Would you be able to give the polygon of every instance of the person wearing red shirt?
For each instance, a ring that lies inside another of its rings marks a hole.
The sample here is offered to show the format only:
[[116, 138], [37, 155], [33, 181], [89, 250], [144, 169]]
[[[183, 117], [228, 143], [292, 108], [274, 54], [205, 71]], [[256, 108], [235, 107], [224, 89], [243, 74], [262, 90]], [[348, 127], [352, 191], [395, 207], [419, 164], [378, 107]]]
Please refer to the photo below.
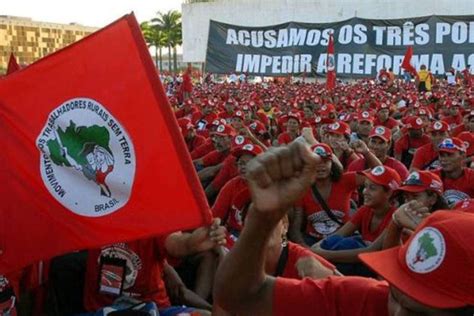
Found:
[[[290, 228], [290, 236], [291, 240], [305, 246], [311, 246], [319, 240], [332, 234], [349, 219], [350, 200], [353, 192], [365, 182], [365, 176], [352, 172], [343, 173], [341, 167], [329, 146], [323, 143], [319, 143], [311, 147], [313, 151], [323, 158], [317, 167], [316, 177], [311, 189], [295, 204], [293, 219]], [[318, 190], [321, 196], [325, 201], [332, 215], [324, 209], [314, 194], [314, 189]], [[372, 153], [368, 152], [368, 157], [375, 162], [374, 165], [382, 165]], [[306, 220], [306, 227], [303, 225]]]
[[235, 108], [235, 101], [231, 100], [227, 100], [224, 104], [224, 111], [220, 112], [218, 116], [221, 119], [225, 119], [227, 124], [231, 124], [232, 118], [234, 114]]
[[191, 119], [192, 116], [199, 111], [198, 107], [194, 106], [193, 105], [193, 101], [189, 99], [185, 101], [183, 107], [175, 112], [175, 115], [177, 119], [182, 118], [186, 118]]
[[194, 150], [190, 152], [191, 156], [192, 159], [195, 160], [203, 157], [212, 151], [216, 149], [215, 146], [215, 141], [213, 137], [210, 138], [206, 139], [205, 138], [205, 142], [199, 146], [195, 148], [194, 149]]
[[450, 206], [451, 206], [462, 200], [468, 199], [474, 197], [474, 170], [464, 166], [464, 162], [466, 157], [466, 149], [463, 141], [458, 138], [446, 138], [439, 144], [439, 157], [441, 165], [441, 169], [433, 171], [443, 180], [444, 192], [443, 196]]
[[449, 131], [450, 129], [448, 124], [444, 122], [440, 121], [433, 121], [429, 128], [429, 133], [431, 140], [431, 144], [426, 144], [418, 148], [415, 152], [410, 168], [410, 170], [433, 170], [439, 168], [440, 164], [438, 158], [438, 146], [442, 140], [449, 136]]
[[452, 137], [456, 137], [463, 132], [469, 132], [474, 133], [474, 110], [471, 110], [464, 118], [464, 123], [461, 124], [457, 126], [452, 130], [451, 135]]
[[286, 124], [286, 132], [280, 134], [277, 141], [278, 145], [286, 145], [290, 143], [296, 139], [299, 136], [300, 132], [300, 124], [301, 120], [298, 114], [293, 113], [289, 113], [287, 116], [288, 118]]
[[192, 115], [191, 120], [191, 121], [196, 127], [197, 132], [198, 130], [198, 134], [202, 133], [204, 134], [211, 123], [218, 118], [216, 113], [214, 113], [215, 107], [214, 109], [214, 104], [210, 101], [208, 101], [202, 108], [202, 112], [196, 112]]
[[391, 117], [390, 116], [390, 109], [389, 104], [385, 103], [383, 103], [378, 107], [378, 111], [374, 122], [374, 126], [383, 126], [388, 128], [391, 129], [392, 133], [395, 133], [398, 129], [399, 124], [396, 120]]
[[192, 77], [192, 69], [191, 64], [188, 64], [188, 66], [182, 77], [183, 81], [181, 88], [182, 90], [184, 100], [187, 100], [190, 96], [192, 92], [193, 88]]
[[[382, 250], [383, 240], [385, 236], [385, 231], [391, 220], [393, 212], [395, 209], [391, 204], [391, 199], [394, 192], [399, 187], [401, 180], [397, 172], [389, 167], [378, 166], [370, 170], [362, 172], [367, 177], [363, 191], [364, 199], [364, 205], [358, 209], [355, 215], [347, 222], [332, 236], [313, 246], [311, 250], [332, 262], [347, 263], [352, 263], [359, 262], [358, 254], [362, 253]], [[356, 249], [337, 250], [328, 249], [328, 247], [335, 247], [337, 242], [343, 240], [339, 237], [348, 237], [353, 235], [357, 230], [360, 234], [361, 242], [367, 246]]]
[[[225, 243], [225, 229], [219, 225], [219, 220], [215, 219], [210, 227], [202, 227], [195, 230], [191, 233], [176, 232], [167, 236], [152, 238], [105, 246], [100, 249], [90, 250], [88, 255], [84, 291], [84, 305], [87, 311], [92, 312], [112, 304], [116, 297], [124, 295], [145, 301], [153, 301], [164, 313], [171, 304], [167, 294], [163, 277], [165, 260], [167, 255], [178, 258], [185, 257], [192, 254], [209, 250], [214, 247]], [[180, 311], [189, 311], [184, 308]]]
[[391, 146], [391, 141], [392, 135], [390, 130], [382, 126], [377, 126], [371, 130], [367, 147], [367, 150], [361, 150], [362, 154], [364, 157], [354, 161], [349, 165], [348, 170], [350, 172], [357, 172], [366, 170], [366, 169], [374, 167], [370, 162], [366, 160], [365, 156], [369, 150], [378, 158], [383, 165], [396, 170], [401, 179], [405, 179], [408, 175], [408, 170], [401, 162], [389, 156], [388, 153]]
[[[280, 148], [251, 162], [248, 173], [252, 199], [252, 204], [245, 227], [237, 244], [224, 259], [217, 272], [214, 290], [214, 302], [232, 313], [247, 315], [337, 315], [372, 316], [420, 314], [425, 315], [469, 315], [474, 309], [474, 275], [466, 272], [474, 269], [474, 263], [466, 258], [474, 257], [474, 229], [474, 216], [466, 212], [437, 212], [429, 217], [417, 227], [412, 238], [405, 245], [381, 252], [361, 254], [361, 260], [387, 281], [356, 277], [331, 277], [321, 280], [292, 280], [265, 275], [265, 248], [274, 229], [291, 205], [306, 191], [313, 181], [319, 158], [311, 153], [303, 144], [293, 143], [288, 147]], [[460, 259], [464, 264], [463, 269], [459, 269]]]
[[360, 158], [349, 146], [351, 132], [350, 128], [348, 124], [344, 122], [336, 122], [329, 125], [326, 133], [328, 142], [335, 154], [343, 166], [344, 170], [346, 170], [350, 163]]
[[374, 119], [371, 114], [367, 111], [362, 112], [356, 116], [356, 130], [351, 135], [351, 143], [359, 139], [363, 141], [367, 144], [368, 144], [369, 140], [369, 135], [374, 126]]
[[463, 118], [459, 110], [459, 105], [457, 101], [453, 101], [447, 104], [448, 108], [447, 110], [447, 114], [442, 117], [442, 121], [446, 122], [450, 127], [451, 129], [456, 127], [457, 126], [462, 123], [463, 119]]
[[206, 140], [203, 136], [197, 135], [196, 134], [194, 127], [190, 120], [185, 118], [180, 118], [182, 119], [178, 119], [178, 124], [181, 130], [182, 134], [187, 146], [188, 151], [191, 152], [193, 151], [202, 145], [206, 142]]
[[424, 122], [420, 117], [412, 116], [407, 121], [405, 126], [407, 129], [407, 133], [395, 142], [394, 147], [394, 156], [397, 160], [402, 162], [407, 168], [409, 168], [413, 159], [413, 156], [416, 150], [420, 147], [431, 142], [431, 138], [423, 133], [424, 126]]

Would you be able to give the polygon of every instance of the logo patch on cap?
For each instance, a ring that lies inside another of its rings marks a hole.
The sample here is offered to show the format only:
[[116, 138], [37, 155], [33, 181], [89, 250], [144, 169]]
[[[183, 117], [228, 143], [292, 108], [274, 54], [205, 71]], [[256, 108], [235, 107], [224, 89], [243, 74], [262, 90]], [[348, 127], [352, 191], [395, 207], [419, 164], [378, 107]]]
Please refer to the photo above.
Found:
[[423, 120], [421, 118], [417, 118], [416, 120], [416, 124], [419, 125], [423, 125]]
[[223, 125], [219, 125], [217, 128], [217, 132], [221, 133], [225, 130], [225, 126]]
[[313, 151], [316, 154], [320, 156], [324, 157], [328, 155], [324, 147], [320, 146], [316, 146]]
[[340, 124], [336, 122], [337, 123], [332, 124], [330, 127], [331, 130], [338, 130], [340, 128]]
[[246, 150], [251, 151], [255, 148], [254, 147], [252, 144], [247, 144], [243, 146], [242, 149]]
[[385, 132], [385, 128], [380, 126], [378, 127], [376, 127], [375, 132], [377, 135], [383, 135]]
[[436, 130], [441, 130], [443, 126], [441, 122], [438, 121], [434, 123], [433, 128]]
[[418, 232], [412, 240], [406, 252], [406, 264], [411, 271], [421, 274], [429, 273], [437, 269], [442, 263], [445, 257], [446, 251], [446, 244], [443, 235], [438, 229], [431, 227], [426, 227]]
[[369, 118], [369, 113], [365, 111], [362, 113], [362, 117], [365, 118]]
[[249, 127], [253, 129], [256, 129], [257, 128], [257, 124], [254, 122], [250, 124]]
[[238, 146], [239, 145], [243, 144], [245, 140], [245, 138], [243, 136], [239, 135], [237, 137], [236, 135], [235, 142]]
[[382, 166], [378, 166], [374, 168], [371, 172], [373, 175], [378, 176], [382, 175], [385, 171], [385, 168]]

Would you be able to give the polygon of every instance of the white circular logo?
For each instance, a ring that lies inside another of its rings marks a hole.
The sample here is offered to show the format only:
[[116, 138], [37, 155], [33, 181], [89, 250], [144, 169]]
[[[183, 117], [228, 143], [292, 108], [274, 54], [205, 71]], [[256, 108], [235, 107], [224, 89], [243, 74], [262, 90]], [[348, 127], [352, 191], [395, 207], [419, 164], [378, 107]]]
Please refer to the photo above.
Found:
[[385, 168], [382, 166], [378, 166], [373, 169], [372, 169], [371, 173], [376, 176], [380, 176], [381, 175], [385, 172]]
[[376, 127], [375, 132], [377, 135], [383, 135], [385, 132], [385, 128], [380, 126], [378, 127]]
[[327, 156], [327, 153], [324, 147], [320, 146], [318, 146], [314, 148], [313, 152], [318, 155], [323, 157]]
[[241, 117], [243, 115], [241, 111], [238, 111], [235, 113], [237, 117]]
[[221, 133], [224, 132], [225, 128], [225, 126], [223, 125], [219, 125], [217, 128], [217, 132]]
[[407, 250], [405, 259], [408, 267], [413, 272], [421, 274], [429, 273], [437, 269], [442, 263], [445, 257], [446, 251], [446, 244], [443, 235], [438, 229], [431, 227], [426, 227], [418, 232], [412, 240]]
[[362, 115], [363, 118], [368, 118], [369, 117], [369, 113], [367, 112], [363, 112]]
[[252, 151], [254, 148], [255, 147], [251, 144], [247, 144], [242, 147], [244, 150]]
[[257, 128], [257, 124], [254, 122], [250, 124], [249, 127], [253, 129], [256, 129]]
[[338, 130], [340, 128], [340, 124], [336, 122], [337, 123], [335, 123], [330, 126], [331, 130]]
[[416, 120], [416, 124], [419, 125], [423, 125], [423, 122], [421, 118], [417, 118]]
[[86, 98], [75, 98], [65, 102], [51, 112], [42, 130], [37, 139], [36, 144], [41, 153], [40, 164], [40, 171], [44, 184], [52, 196], [67, 209], [78, 215], [89, 217], [98, 217], [110, 214], [118, 210], [128, 202], [131, 192], [135, 176], [136, 162], [134, 147], [131, 139], [124, 128], [103, 105], [92, 99]]
[[235, 142], [238, 146], [239, 145], [243, 144], [245, 140], [245, 138], [243, 136], [239, 135], [237, 137], [236, 135]]
[[442, 128], [442, 123], [438, 121], [434, 123], [433, 128], [436, 130], [441, 130]]
[[315, 118], [315, 122], [318, 123], [322, 122], [321, 121], [321, 117], [319, 116], [318, 116]]

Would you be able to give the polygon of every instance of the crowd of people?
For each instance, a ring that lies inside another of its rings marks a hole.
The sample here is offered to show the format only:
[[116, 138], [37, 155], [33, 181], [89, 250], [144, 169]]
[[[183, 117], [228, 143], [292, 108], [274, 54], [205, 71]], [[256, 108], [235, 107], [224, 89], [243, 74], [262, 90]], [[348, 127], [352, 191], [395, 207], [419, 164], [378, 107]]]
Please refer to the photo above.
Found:
[[16, 308], [36, 313], [106, 315], [109, 311], [139, 309], [143, 312], [157, 310], [162, 315], [390, 315], [472, 315], [474, 310], [474, 234], [474, 76], [464, 71], [455, 84], [423, 74], [414, 81], [380, 76], [379, 80], [367, 79], [338, 84], [334, 90], [327, 90], [324, 83], [307, 83], [284, 80], [249, 83], [245, 80], [217, 83], [208, 78], [199, 84], [193, 83], [188, 70], [179, 82], [166, 83], [170, 104], [208, 201], [214, 220], [209, 227], [108, 246], [56, 258], [0, 278], [0, 314], [15, 315]]

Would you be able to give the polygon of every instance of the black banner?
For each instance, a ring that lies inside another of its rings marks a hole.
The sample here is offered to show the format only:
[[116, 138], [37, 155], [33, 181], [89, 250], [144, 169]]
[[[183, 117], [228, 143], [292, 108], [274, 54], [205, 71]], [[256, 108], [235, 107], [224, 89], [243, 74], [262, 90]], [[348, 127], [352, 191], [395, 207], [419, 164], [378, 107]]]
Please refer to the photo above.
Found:
[[238, 26], [212, 21], [210, 23], [206, 60], [206, 71], [219, 74], [244, 73], [251, 75], [280, 76], [303, 73], [320, 75], [325, 73], [325, 63], [329, 34], [334, 33], [337, 77], [374, 77], [381, 67], [392, 68], [395, 74], [399, 74], [402, 60], [408, 46], [414, 46], [413, 65], [418, 69], [423, 63], [436, 75], [443, 75], [452, 67], [459, 71], [470, 65], [474, 70], [474, 15], [469, 16], [431, 16], [405, 19], [379, 20], [356, 18], [334, 23], [299, 23], [291, 22], [283, 24], [263, 27], [252, 27]]

